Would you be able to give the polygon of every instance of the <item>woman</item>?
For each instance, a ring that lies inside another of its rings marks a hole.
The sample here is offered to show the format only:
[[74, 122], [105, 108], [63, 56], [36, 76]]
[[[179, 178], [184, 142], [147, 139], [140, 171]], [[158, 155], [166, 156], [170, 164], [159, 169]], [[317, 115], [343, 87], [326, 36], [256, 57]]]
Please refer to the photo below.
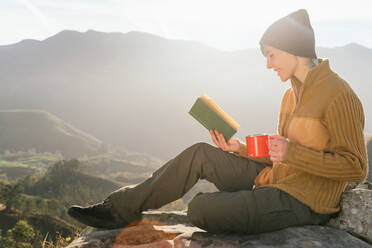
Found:
[[269, 157], [258, 161], [247, 158], [245, 144], [233, 138], [226, 142], [220, 133], [210, 131], [212, 139], [218, 148], [204, 143], [198, 143], [185, 150], [154, 173], [151, 178], [136, 186], [123, 188], [113, 193], [102, 203], [86, 207], [72, 206], [69, 210], [69, 214], [79, 221], [91, 226], [103, 228], [113, 228], [123, 226], [140, 218], [142, 211], [158, 208], [181, 197], [201, 178], [214, 183], [220, 192], [199, 194], [189, 203], [188, 216], [193, 224], [210, 232], [233, 232], [256, 233], [277, 230], [291, 226], [326, 223], [333, 214], [338, 212], [340, 197], [349, 181], [362, 182], [367, 174], [367, 159], [363, 133], [364, 123], [364, 115], [362, 106], [358, 98], [346, 82], [330, 69], [328, 60], [316, 59], [314, 35], [306, 10], [299, 10], [278, 20], [267, 29], [260, 42], [262, 52], [267, 60], [267, 68], [275, 70], [283, 83], [290, 79], [292, 86], [283, 96], [278, 127], [278, 135], [272, 135], [269, 144]]

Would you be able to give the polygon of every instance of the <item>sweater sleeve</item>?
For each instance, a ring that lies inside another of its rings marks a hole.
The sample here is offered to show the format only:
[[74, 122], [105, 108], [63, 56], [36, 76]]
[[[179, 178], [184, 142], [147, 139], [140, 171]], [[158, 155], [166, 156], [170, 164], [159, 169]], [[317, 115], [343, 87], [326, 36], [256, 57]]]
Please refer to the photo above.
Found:
[[330, 144], [329, 151], [321, 151], [315, 150], [289, 142], [286, 154], [283, 162], [298, 169], [311, 174], [336, 180], [361, 182], [365, 179], [368, 172], [366, 149], [364, 138], [364, 116], [362, 104], [356, 95], [352, 92], [343, 92], [334, 99], [328, 107], [325, 118], [325, 122], [327, 123], [330, 136]]

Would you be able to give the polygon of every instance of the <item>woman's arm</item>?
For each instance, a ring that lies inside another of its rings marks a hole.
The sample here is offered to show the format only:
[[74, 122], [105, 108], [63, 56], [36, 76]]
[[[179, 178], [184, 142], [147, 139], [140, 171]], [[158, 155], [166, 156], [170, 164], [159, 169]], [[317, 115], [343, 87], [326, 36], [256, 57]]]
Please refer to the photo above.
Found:
[[364, 180], [368, 172], [366, 149], [364, 138], [364, 116], [362, 104], [356, 95], [351, 92], [344, 92], [339, 94], [328, 107], [325, 120], [328, 125], [330, 137], [330, 148], [328, 152], [315, 150], [289, 142], [286, 153], [284, 157], [283, 162], [308, 173], [336, 180], [360, 182]]

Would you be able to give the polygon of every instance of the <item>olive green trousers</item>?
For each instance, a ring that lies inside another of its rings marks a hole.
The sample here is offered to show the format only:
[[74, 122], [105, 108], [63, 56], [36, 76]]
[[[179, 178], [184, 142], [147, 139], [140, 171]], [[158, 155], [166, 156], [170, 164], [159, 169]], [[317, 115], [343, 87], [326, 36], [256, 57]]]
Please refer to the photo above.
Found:
[[208, 193], [200, 193], [193, 198], [188, 207], [188, 219], [196, 226], [213, 233], [227, 232], [256, 233], [278, 230], [286, 227], [313, 224], [324, 224], [329, 220], [330, 215], [319, 214], [286, 193], [274, 188], [263, 188], [253, 189], [254, 180], [259, 173], [266, 165], [241, 157], [205, 143], [198, 143], [188, 148], [153, 173], [152, 177], [137, 185], [124, 187], [112, 193], [109, 197], [116, 212], [129, 223], [141, 218], [141, 212], [150, 209], [155, 209], [180, 198], [200, 179], [205, 179], [214, 184], [220, 192]]

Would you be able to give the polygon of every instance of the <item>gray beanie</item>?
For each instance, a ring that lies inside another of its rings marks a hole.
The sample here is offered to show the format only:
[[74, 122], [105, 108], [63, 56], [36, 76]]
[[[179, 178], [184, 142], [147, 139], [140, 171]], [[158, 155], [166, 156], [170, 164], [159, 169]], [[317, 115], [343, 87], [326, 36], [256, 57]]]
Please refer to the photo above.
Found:
[[278, 20], [271, 25], [267, 29], [263, 35], [260, 41], [261, 50], [265, 57], [265, 44], [273, 47], [287, 52], [294, 55], [303, 57], [316, 58], [315, 47], [315, 41], [314, 34], [309, 18], [307, 11], [303, 9], [301, 9]]

